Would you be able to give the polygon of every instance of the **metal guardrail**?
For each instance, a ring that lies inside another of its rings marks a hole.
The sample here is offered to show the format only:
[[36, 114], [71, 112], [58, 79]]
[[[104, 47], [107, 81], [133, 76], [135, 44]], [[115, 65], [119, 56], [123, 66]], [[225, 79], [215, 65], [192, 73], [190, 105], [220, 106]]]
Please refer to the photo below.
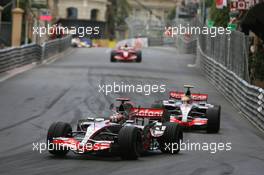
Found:
[[1, 73], [29, 64], [34, 63], [38, 63], [55, 55], [58, 53], [62, 52], [71, 46], [71, 36], [68, 36], [63, 38], [50, 41], [47, 42], [40, 46], [41, 45], [33, 44], [26, 45], [16, 48], [9, 48], [0, 50], [0, 73]]
[[205, 53], [203, 51], [200, 44], [200, 40], [197, 43], [197, 58], [200, 62], [201, 69], [202, 69], [209, 80], [226, 98], [252, 122], [256, 126], [264, 131], [264, 89], [251, 85], [240, 77], [235, 73], [221, 63], [219, 63], [216, 59], [209, 56]]
[[71, 36], [66, 36], [68, 37], [60, 38], [62, 39], [51, 40], [47, 42], [45, 42], [42, 46], [43, 50], [42, 55], [43, 53], [42, 57], [42, 60], [45, 59], [52, 57], [52, 56], [64, 51], [65, 50], [71, 46]]
[[24, 46], [17, 48], [13, 48], [0, 50], [0, 73], [2, 73], [18, 67], [20, 67], [31, 63], [40, 61], [41, 55], [41, 46], [35, 44], [32, 44]]

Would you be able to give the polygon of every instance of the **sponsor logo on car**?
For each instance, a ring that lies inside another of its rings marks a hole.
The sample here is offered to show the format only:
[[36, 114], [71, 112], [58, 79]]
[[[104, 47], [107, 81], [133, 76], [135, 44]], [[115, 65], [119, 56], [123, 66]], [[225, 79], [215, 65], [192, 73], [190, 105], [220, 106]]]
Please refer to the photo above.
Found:
[[[208, 98], [208, 94], [191, 94], [192, 99], [196, 101], [206, 101]], [[170, 96], [171, 98], [180, 99], [185, 95], [184, 92], [170, 92]]]
[[133, 109], [137, 116], [144, 117], [161, 117], [163, 114], [163, 109], [150, 109], [142, 108], [138, 109], [137, 108]]

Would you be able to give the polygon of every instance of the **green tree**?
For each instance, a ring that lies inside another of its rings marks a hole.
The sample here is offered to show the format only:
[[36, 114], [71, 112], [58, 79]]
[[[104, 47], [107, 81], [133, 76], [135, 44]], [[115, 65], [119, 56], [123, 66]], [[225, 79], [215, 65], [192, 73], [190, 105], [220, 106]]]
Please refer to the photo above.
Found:
[[172, 7], [174, 8], [171, 8], [166, 18], [168, 21], [172, 21], [176, 16], [176, 7]]
[[176, 14], [176, 7], [173, 7], [169, 12], [167, 16], [167, 20], [171, 21], [172, 20], [175, 18]]
[[47, 4], [42, 4], [36, 3], [35, 4], [33, 0], [19, 0], [19, 7], [23, 9], [25, 9], [29, 7], [29, 4], [31, 4], [31, 8], [39, 8], [37, 9], [42, 8], [44, 9], [47, 8]]
[[214, 25], [220, 27], [218, 26], [227, 27], [229, 20], [229, 8], [227, 7], [222, 8], [224, 9], [218, 9], [217, 10], [216, 5], [214, 0], [213, 3], [211, 5], [210, 15], [210, 19], [214, 21], [215, 22]]
[[126, 25], [125, 19], [128, 17], [131, 10], [131, 8], [127, 0], [109, 0], [110, 4], [108, 7], [107, 14], [107, 22], [108, 30], [110, 35], [114, 36], [115, 31], [117, 27]]

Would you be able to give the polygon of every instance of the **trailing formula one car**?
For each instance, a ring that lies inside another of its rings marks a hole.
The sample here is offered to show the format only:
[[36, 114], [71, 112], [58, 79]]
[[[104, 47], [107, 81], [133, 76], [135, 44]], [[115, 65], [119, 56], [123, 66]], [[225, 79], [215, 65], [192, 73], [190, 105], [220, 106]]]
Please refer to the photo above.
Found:
[[174, 144], [179, 144], [183, 136], [180, 127], [177, 123], [162, 123], [162, 118], [164, 114], [164, 109], [139, 108], [141, 107], [136, 108], [126, 99], [116, 99], [122, 103], [114, 109], [114, 105], [111, 105], [111, 109], [113, 110], [114, 114], [110, 116], [109, 121], [102, 118], [92, 118], [82, 119], [78, 121], [77, 127], [77, 131], [72, 131], [72, 127], [68, 123], [58, 122], [52, 124], [48, 130], [47, 139], [49, 147], [49, 152], [52, 154], [61, 156], [65, 155], [70, 151], [79, 154], [102, 152], [109, 152], [119, 156], [123, 159], [136, 159], [145, 151], [160, 149], [163, 153], [177, 154], [180, 150], [179, 147]]
[[91, 40], [87, 38], [82, 38], [74, 37], [73, 39], [72, 37], [71, 43], [72, 47], [85, 48], [91, 48], [93, 45]]
[[183, 87], [187, 88], [186, 92], [175, 92], [177, 91], [170, 92], [170, 99], [155, 103], [151, 107], [158, 108], [164, 108], [168, 110], [170, 114], [170, 122], [178, 123], [185, 128], [194, 129], [203, 129], [207, 131], [207, 133], [218, 133], [220, 128], [220, 121], [221, 105], [214, 105], [207, 103], [208, 98], [208, 94], [191, 93], [190, 89], [194, 86], [186, 85]]
[[113, 62], [119, 62], [117, 61], [124, 62], [141, 62], [142, 60], [142, 55], [141, 51], [133, 47], [129, 47], [126, 43], [125, 45], [120, 47], [115, 50], [112, 50], [111, 53], [110, 61]]

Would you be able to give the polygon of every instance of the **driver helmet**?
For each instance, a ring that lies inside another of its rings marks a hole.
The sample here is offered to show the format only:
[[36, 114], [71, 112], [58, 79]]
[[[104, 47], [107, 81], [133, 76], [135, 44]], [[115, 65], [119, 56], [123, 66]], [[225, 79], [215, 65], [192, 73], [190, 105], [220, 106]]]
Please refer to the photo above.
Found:
[[127, 42], [124, 46], [126, 49], [128, 46]]
[[181, 99], [182, 103], [185, 104], [190, 104], [191, 102], [191, 97], [189, 96], [184, 95]]

